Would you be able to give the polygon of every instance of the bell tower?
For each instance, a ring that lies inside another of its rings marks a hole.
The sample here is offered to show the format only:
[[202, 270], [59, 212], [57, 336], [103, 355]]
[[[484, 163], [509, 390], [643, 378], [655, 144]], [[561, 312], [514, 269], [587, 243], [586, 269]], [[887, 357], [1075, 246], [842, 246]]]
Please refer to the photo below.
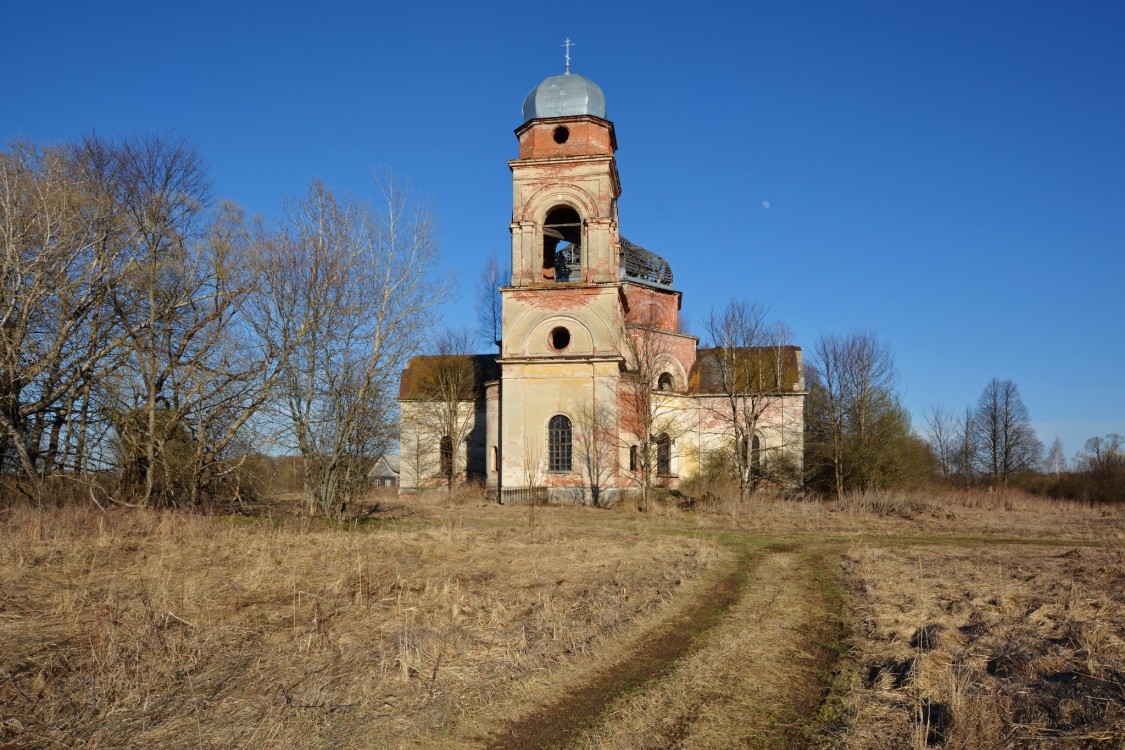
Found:
[[[615, 486], [618, 461], [616, 422], [605, 413], [616, 409], [625, 328], [620, 270], [617, 201], [621, 191], [615, 160], [616, 142], [613, 125], [605, 116], [605, 98], [600, 88], [587, 78], [570, 72], [548, 77], [528, 94], [523, 106], [523, 124], [515, 131], [519, 145], [518, 158], [509, 161], [513, 182], [511, 283], [503, 288], [500, 402], [500, 454], [495, 480], [503, 488], [545, 486], [554, 494], [589, 493], [592, 485]], [[595, 425], [612, 425], [613, 434], [598, 435], [606, 447], [605, 479], [595, 479], [581, 457], [593, 448], [581, 436]]]
[[612, 123], [605, 119], [604, 97], [597, 85], [582, 76], [567, 74], [549, 77], [528, 95], [523, 108], [525, 123], [515, 132], [519, 140], [519, 158], [508, 163], [513, 173], [512, 286], [581, 282], [612, 283], [618, 280], [616, 204], [621, 191], [614, 156], [616, 141]]

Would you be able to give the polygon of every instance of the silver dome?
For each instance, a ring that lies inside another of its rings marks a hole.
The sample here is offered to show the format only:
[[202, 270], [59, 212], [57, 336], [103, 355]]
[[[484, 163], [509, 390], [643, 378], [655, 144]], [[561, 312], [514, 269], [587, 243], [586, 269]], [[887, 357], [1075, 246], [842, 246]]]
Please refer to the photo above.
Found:
[[598, 85], [581, 75], [567, 73], [548, 77], [528, 94], [523, 105], [523, 114], [525, 122], [533, 119], [580, 115], [590, 115], [605, 119], [605, 100], [603, 92]]

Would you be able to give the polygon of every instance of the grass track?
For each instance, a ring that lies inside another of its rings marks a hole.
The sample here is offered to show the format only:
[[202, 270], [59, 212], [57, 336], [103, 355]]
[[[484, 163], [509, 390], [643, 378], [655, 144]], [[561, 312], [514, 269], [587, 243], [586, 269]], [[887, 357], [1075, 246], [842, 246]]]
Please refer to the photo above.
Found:
[[641, 634], [624, 656], [549, 702], [530, 710], [489, 737], [486, 746], [492, 749], [570, 747], [626, 748], [733, 747], [798, 747], [803, 745], [834, 675], [841, 642], [840, 595], [824, 546], [803, 548], [789, 540], [724, 533], [722, 540], [737, 556], [698, 597], [648, 633]]
[[700, 638], [713, 628], [741, 595], [747, 580], [747, 568], [753, 564], [751, 551], [743, 549], [730, 567], [724, 570], [689, 609], [682, 610], [659, 626], [655, 631], [642, 635], [634, 649], [623, 659], [599, 672], [593, 679], [571, 690], [560, 698], [514, 721], [489, 739], [486, 746], [492, 750], [502, 750], [560, 746], [596, 720], [614, 700], [666, 675], [675, 663], [694, 647]]
[[[902, 550], [918, 547], [965, 549], [981, 547], [1101, 547], [1103, 540], [1063, 540], [980, 534], [856, 535], [812, 534], [762, 535], [733, 532], [717, 532], [713, 537], [736, 552], [736, 558], [703, 593], [650, 632], [639, 635], [625, 655], [583, 682], [489, 735], [487, 748], [716, 748], [720, 747], [797, 748], [808, 746], [829, 727], [841, 720], [851, 668], [843, 657], [849, 646], [848, 603], [838, 562], [852, 544]], [[726, 661], [725, 668], [710, 671], [708, 665]]]

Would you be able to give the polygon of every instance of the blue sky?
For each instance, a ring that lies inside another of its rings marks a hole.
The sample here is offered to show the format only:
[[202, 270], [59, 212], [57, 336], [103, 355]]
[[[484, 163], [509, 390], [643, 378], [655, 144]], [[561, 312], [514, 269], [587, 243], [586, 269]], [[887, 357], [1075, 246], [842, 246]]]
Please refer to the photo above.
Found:
[[600, 84], [618, 135], [622, 233], [669, 260], [697, 336], [710, 309], [738, 296], [760, 302], [789, 325], [808, 355], [818, 335], [870, 328], [895, 351], [903, 397], [919, 428], [930, 404], [963, 410], [994, 376], [1016, 381], [1045, 445], [1061, 436], [1069, 457], [1091, 436], [1125, 429], [1125, 2], [427, 3], [194, 3], [5, 2], [0, 27], [8, 65], [0, 106], [0, 138], [58, 142], [95, 130], [107, 136], [173, 132], [195, 142], [210, 165], [216, 194], [269, 217], [317, 176], [336, 189], [371, 196], [371, 170], [390, 166], [431, 199], [441, 223], [444, 261], [466, 277], [461, 299], [446, 310], [453, 325], [471, 319], [475, 281], [487, 255], [507, 256], [511, 207], [509, 160], [515, 157], [523, 96], [543, 78], [563, 71], [562, 39], [574, 39], [572, 70]]

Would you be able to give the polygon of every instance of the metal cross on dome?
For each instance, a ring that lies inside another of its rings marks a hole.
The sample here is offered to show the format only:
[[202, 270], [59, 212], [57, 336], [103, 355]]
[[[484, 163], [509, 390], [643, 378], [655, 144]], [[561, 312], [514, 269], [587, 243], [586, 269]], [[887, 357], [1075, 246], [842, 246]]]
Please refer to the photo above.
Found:
[[566, 49], [565, 56], [565, 73], [569, 75], [570, 69], [570, 48], [575, 44], [568, 38], [566, 38], [562, 46]]

